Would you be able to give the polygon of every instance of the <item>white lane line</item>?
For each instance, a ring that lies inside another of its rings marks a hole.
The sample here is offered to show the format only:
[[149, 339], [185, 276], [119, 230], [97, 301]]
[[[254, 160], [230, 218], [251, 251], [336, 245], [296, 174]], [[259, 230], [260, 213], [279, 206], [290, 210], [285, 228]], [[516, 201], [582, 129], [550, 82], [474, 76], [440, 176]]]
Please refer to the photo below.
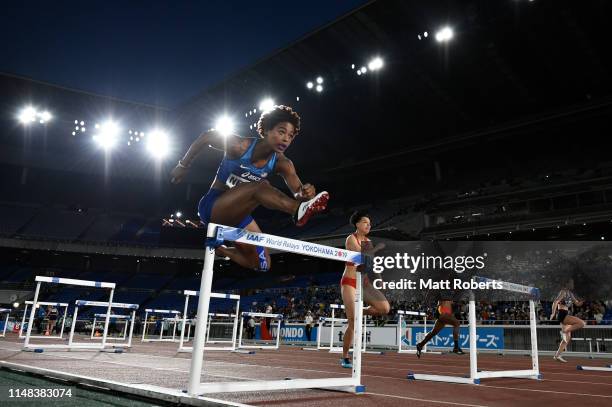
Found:
[[547, 393], [561, 394], [570, 395], [575, 395], [589, 397], [612, 398], [612, 395], [600, 395], [598, 394], [584, 393], [566, 392], [554, 390], [544, 390], [534, 389], [520, 388], [500, 386], [484, 385], [481, 384], [480, 387], [483, 387], [499, 389], [504, 389], [522, 391], [538, 392]]
[[488, 406], [481, 405], [469, 404], [453, 402], [437, 400], [425, 399], [415, 398], [403, 396], [376, 393], [366, 392], [367, 395], [395, 398], [400, 399], [416, 401], [432, 403], [452, 405], [456, 406], [475, 407], [486, 407]]

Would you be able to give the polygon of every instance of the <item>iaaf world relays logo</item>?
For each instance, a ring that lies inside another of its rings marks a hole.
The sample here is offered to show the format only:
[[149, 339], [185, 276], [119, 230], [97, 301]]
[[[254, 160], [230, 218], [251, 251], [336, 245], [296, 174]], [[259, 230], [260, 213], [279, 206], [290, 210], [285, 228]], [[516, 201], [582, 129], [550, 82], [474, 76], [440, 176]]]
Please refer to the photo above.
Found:
[[[237, 241], [245, 241], [254, 244], [287, 251], [320, 257], [330, 258], [342, 260], [342, 261], [349, 260], [349, 252], [345, 250], [312, 243], [305, 242], [262, 234], [251, 233], [247, 233]], [[359, 259], [353, 259], [356, 260], [360, 260], [361, 255], [359, 255]]]

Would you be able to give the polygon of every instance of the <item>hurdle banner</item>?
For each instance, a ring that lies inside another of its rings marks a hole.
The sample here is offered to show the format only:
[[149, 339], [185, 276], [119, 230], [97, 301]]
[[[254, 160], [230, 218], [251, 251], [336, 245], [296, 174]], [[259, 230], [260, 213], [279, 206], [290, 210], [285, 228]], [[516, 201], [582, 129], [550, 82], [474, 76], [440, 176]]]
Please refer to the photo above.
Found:
[[[211, 293], [209, 297], [214, 298], [236, 300], [236, 308], [235, 313], [229, 316], [234, 316], [234, 320], [232, 334], [231, 346], [223, 346], [205, 347], [206, 350], [219, 351], [236, 351], [236, 341], [238, 329], [238, 320], [240, 304], [240, 295], [235, 294]], [[178, 352], [192, 352], [193, 348], [191, 347], [184, 346], [184, 343], [189, 340], [191, 329], [191, 324], [187, 325], [188, 317], [187, 319], [189, 300], [190, 296], [199, 296], [199, 291], [189, 290], [184, 290], [185, 299], [182, 323], [181, 335], [179, 341], [179, 345]], [[207, 325], [206, 338], [205, 343], [230, 343], [230, 341], [209, 341], [210, 331], [210, 318], [213, 316], [219, 316], [222, 314], [208, 313], [209, 320]], [[190, 321], [195, 321], [197, 326], [197, 316]], [[185, 336], [186, 326], [187, 328], [187, 339]]]
[[[197, 315], [208, 315], [213, 276], [213, 266], [215, 258], [215, 249], [225, 241], [231, 241], [315, 257], [329, 259], [343, 262], [350, 261], [356, 264], [362, 264], [362, 257], [361, 253], [260, 233], [255, 233], [243, 229], [208, 223], [207, 236]], [[196, 330], [192, 355], [187, 393], [191, 396], [196, 396], [209, 393], [230, 392], [282, 390], [316, 388], [328, 388], [356, 393], [365, 393], [365, 387], [361, 383], [361, 352], [353, 352], [353, 369], [350, 377], [337, 377], [313, 379], [306, 379], [230, 382], [220, 382], [200, 383], [204, 357], [205, 336], [207, 325], [207, 318], [201, 318], [196, 325]], [[358, 349], [362, 348], [362, 288], [361, 273], [357, 271], [357, 284], [354, 319], [355, 323], [354, 341], [354, 347]]]
[[[115, 283], [63, 278], [40, 276], [35, 276], [36, 285], [34, 297], [30, 313], [26, 335], [22, 350], [27, 351], [42, 352], [46, 349], [89, 349], [103, 351], [106, 349], [109, 316], [111, 313], [111, 306], [116, 285]], [[43, 283], [69, 285], [109, 289], [109, 300], [106, 304], [107, 309], [106, 313], [108, 314], [105, 320], [105, 326], [101, 344], [72, 344], [72, 337], [77, 318], [76, 307], [71, 330], [71, 336], [69, 339], [69, 344], [30, 344], [31, 334], [33, 324], [42, 282]]]
[[[53, 302], [45, 302], [41, 301], [36, 304], [42, 306], [46, 306], [50, 305], [63, 308], [62, 326], [59, 335], [57, 336], [32, 335], [30, 338], [59, 339], [63, 339], [63, 335], [65, 327], [65, 322], [68, 312], [69, 303]], [[28, 306], [33, 304], [33, 301], [25, 301], [24, 303], [25, 305], [22, 317], [22, 322], [20, 326], [19, 333], [19, 338], [22, 339], [26, 337], [23, 335], [23, 331], [27, 314]]]
[[480, 384], [480, 379], [493, 378], [522, 378], [538, 380], [542, 379], [539, 367], [537, 337], [536, 328], [535, 299], [540, 297], [540, 291], [538, 288], [481, 277], [473, 277], [473, 281], [480, 283], [497, 283], [503, 290], [520, 293], [527, 294], [531, 296], [529, 303], [531, 349], [532, 369], [517, 370], [483, 371], [478, 369], [477, 358], [476, 306], [473, 296], [470, 297], [469, 304], [469, 339], [470, 371], [469, 377], [447, 376], [437, 375], [421, 374], [409, 372], [407, 378], [411, 380], [421, 380], [468, 384]]

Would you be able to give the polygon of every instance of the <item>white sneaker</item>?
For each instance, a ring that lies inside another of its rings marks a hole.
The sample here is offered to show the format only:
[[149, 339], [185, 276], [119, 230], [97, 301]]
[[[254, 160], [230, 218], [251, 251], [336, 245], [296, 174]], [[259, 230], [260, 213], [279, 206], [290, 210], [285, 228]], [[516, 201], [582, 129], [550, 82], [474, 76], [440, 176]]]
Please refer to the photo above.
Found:
[[556, 355], [552, 358], [555, 360], [562, 363], [567, 363], [567, 362], [563, 357], [559, 355], [559, 356]]
[[311, 216], [317, 213], [324, 211], [326, 208], [327, 203], [329, 199], [329, 195], [327, 191], [323, 191], [316, 195], [315, 197], [308, 201], [301, 203], [295, 215], [294, 214], [294, 219], [296, 226], [304, 226]]

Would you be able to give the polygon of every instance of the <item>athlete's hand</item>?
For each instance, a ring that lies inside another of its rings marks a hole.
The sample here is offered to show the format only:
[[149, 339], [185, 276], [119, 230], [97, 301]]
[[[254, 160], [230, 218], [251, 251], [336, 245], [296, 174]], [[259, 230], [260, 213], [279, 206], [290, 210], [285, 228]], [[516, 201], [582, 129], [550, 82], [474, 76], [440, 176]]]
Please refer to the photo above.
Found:
[[180, 183], [188, 173], [189, 169], [178, 165], [173, 168], [170, 174], [170, 179], [171, 183], [176, 184]]
[[311, 184], [307, 183], [308, 184], [304, 184], [301, 186], [300, 195], [301, 197], [307, 200], [311, 199], [315, 197], [316, 193], [315, 187]]

